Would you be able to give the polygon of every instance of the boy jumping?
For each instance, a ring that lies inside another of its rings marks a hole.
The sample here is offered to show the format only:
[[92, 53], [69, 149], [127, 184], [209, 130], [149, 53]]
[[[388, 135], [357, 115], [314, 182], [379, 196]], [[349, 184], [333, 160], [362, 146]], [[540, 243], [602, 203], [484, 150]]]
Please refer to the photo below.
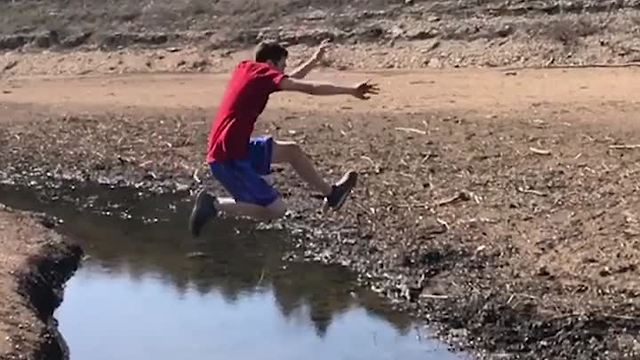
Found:
[[203, 190], [198, 192], [188, 225], [194, 237], [199, 236], [202, 227], [220, 212], [262, 220], [270, 220], [285, 216], [286, 206], [279, 194], [263, 177], [271, 173], [271, 164], [290, 164], [299, 176], [314, 189], [322, 194], [328, 207], [336, 210], [340, 209], [357, 181], [357, 173], [349, 171], [335, 185], [329, 185], [318, 173], [309, 158], [296, 143], [279, 141], [267, 136], [251, 138], [255, 122], [266, 106], [270, 94], [279, 91], [294, 91], [314, 95], [349, 95], [365, 100], [372, 94], [378, 94], [378, 86], [364, 82], [351, 87], [302, 80], [321, 59], [327, 44], [322, 44], [312, 58], [288, 75], [284, 74], [288, 52], [283, 46], [274, 42], [262, 42], [256, 48], [255, 61], [241, 61], [234, 70], [212, 126], [208, 142], [207, 162], [213, 175], [230, 194], [233, 198], [218, 198]]

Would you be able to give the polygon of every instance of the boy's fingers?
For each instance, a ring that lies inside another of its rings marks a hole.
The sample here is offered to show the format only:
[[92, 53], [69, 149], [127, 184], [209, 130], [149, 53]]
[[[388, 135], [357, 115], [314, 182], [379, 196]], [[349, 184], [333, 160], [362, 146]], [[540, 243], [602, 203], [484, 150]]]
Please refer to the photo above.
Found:
[[375, 93], [379, 92], [380, 89], [379, 88], [377, 85], [369, 85], [367, 88], [368, 91], [371, 92], [377, 92]]

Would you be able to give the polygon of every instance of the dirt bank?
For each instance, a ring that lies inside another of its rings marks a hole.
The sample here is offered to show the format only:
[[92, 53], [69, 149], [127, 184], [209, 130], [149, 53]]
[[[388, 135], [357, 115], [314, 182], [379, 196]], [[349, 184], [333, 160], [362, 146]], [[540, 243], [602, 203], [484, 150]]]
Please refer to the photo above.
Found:
[[[340, 97], [319, 99], [317, 104], [302, 96], [278, 94], [257, 130], [300, 142], [327, 175], [334, 178], [349, 167], [360, 171], [362, 181], [343, 213], [323, 218], [304, 186], [287, 168], [277, 174], [278, 183], [292, 210], [287, 220], [277, 225], [287, 227], [302, 239], [299, 256], [339, 263], [356, 270], [366, 282], [400, 306], [442, 326], [441, 336], [487, 357], [514, 359], [633, 359], [640, 353], [639, 284], [636, 280], [640, 265], [638, 213], [640, 206], [637, 177], [639, 127], [635, 121], [637, 73], [634, 69], [531, 70], [511, 72], [466, 69], [453, 71], [353, 73], [317, 73], [315, 77], [337, 76], [343, 80], [372, 76], [383, 85], [384, 93], [374, 102], [360, 102]], [[0, 176], [20, 182], [54, 183], [57, 177], [114, 182], [156, 188], [196, 189], [204, 183], [221, 192], [208, 178], [203, 159], [209, 121], [217, 95], [224, 86], [224, 75], [138, 75], [51, 79], [27, 78], [10, 80], [13, 87], [2, 105], [6, 118], [0, 131]], [[46, 196], [57, 198], [61, 194], [48, 191]]]
[[0, 359], [45, 359], [56, 360], [65, 359], [69, 354], [64, 341], [57, 330], [57, 325], [51, 316], [61, 302], [63, 285], [76, 269], [82, 252], [79, 247], [68, 244], [50, 228], [56, 226], [55, 221], [42, 215], [20, 212], [7, 208], [0, 204], [0, 244], [2, 248], [0, 267], [0, 294], [3, 299], [0, 312]]

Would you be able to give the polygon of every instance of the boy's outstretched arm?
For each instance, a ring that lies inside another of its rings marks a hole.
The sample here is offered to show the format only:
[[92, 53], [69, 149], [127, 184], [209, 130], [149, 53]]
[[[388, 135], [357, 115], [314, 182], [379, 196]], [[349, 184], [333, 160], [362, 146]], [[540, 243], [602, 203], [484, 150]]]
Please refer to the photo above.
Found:
[[370, 98], [370, 95], [375, 95], [379, 93], [379, 89], [377, 84], [372, 84], [368, 82], [364, 82], [353, 86], [343, 86], [327, 83], [306, 81], [284, 77], [280, 83], [280, 90], [287, 91], [293, 91], [305, 93], [311, 95], [323, 96], [334, 95], [350, 95], [360, 99], [366, 100]]
[[313, 56], [306, 61], [301, 65], [295, 69], [288, 76], [295, 79], [302, 79], [321, 61], [324, 54], [329, 45], [329, 41], [323, 41], [315, 52]]

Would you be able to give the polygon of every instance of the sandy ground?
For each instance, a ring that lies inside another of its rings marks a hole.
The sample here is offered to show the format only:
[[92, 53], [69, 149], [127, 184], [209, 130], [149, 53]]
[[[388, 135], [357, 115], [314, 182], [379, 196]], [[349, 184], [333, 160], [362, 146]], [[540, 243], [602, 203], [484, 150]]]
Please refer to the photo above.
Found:
[[[526, 359], [624, 359], [639, 356], [640, 324], [635, 316], [640, 285], [637, 279], [640, 202], [637, 179], [640, 135], [636, 120], [640, 70], [633, 68], [544, 69], [540, 70], [470, 69], [409, 71], [316, 72], [311, 77], [349, 82], [370, 79], [381, 84], [381, 96], [366, 102], [344, 97], [315, 98], [293, 94], [275, 94], [258, 130], [301, 142], [326, 174], [336, 178], [347, 166], [359, 170], [362, 180], [343, 214], [322, 218], [309, 204], [305, 187], [288, 171], [279, 174], [279, 183], [294, 212], [293, 219], [308, 234], [304, 246], [306, 256], [344, 264], [364, 275], [371, 285], [409, 311], [442, 325], [445, 339], [482, 353]], [[93, 180], [116, 177], [141, 181], [174, 181], [194, 186], [193, 173], [201, 174], [208, 123], [224, 88], [226, 75], [167, 73], [76, 76], [13, 76], [0, 82], [2, 168], [8, 173], [24, 175], [36, 169]]]
[[[445, 112], [452, 115], [467, 115], [490, 118], [514, 118], [528, 120], [539, 118], [553, 122], [571, 121], [629, 126], [634, 124], [640, 102], [635, 95], [640, 89], [640, 69], [632, 68], [507, 70], [493, 69], [467, 69], [451, 70], [343, 72], [325, 71], [312, 74], [313, 79], [349, 83], [371, 79], [382, 87], [382, 93], [372, 101], [363, 102], [356, 99], [341, 97], [310, 98], [299, 94], [275, 94], [269, 105], [269, 109], [293, 111], [325, 111], [335, 109], [335, 115], [357, 112], [392, 113], [413, 112]], [[59, 113], [74, 113], [104, 111], [130, 111], [173, 109], [202, 109], [212, 114], [224, 90], [227, 74], [162, 74], [139, 74], [51, 77], [15, 76], [0, 82], [2, 105], [14, 108], [16, 104], [45, 106]], [[2, 121], [21, 120], [8, 115]]]

